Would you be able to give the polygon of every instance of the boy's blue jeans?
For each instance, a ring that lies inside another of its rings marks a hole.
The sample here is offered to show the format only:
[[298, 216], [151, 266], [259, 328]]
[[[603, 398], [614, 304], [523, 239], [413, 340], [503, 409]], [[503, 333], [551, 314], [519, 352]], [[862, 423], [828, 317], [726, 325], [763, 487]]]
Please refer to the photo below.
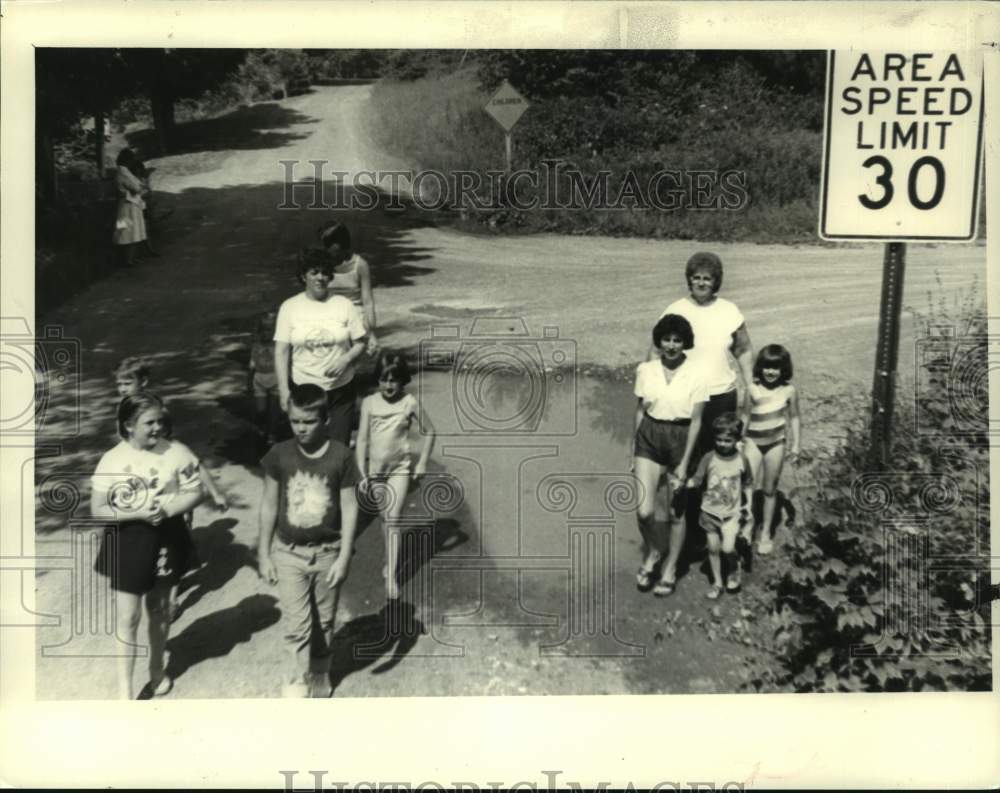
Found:
[[339, 587], [331, 588], [325, 580], [330, 569], [340, 554], [340, 541], [313, 546], [295, 545], [289, 544], [275, 537], [272, 556], [277, 571], [285, 644], [294, 661], [286, 682], [293, 683], [307, 682], [306, 673], [328, 674], [331, 667], [331, 649], [335, 626], [335, 618], [339, 597]]

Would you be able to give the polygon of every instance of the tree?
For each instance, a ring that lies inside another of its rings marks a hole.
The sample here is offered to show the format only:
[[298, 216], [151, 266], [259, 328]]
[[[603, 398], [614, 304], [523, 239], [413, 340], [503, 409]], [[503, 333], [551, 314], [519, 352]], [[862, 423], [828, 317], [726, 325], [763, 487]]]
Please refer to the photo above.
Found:
[[148, 96], [160, 153], [168, 153], [172, 148], [175, 136], [174, 106], [177, 100], [187, 97], [195, 97], [220, 84], [243, 62], [247, 51], [242, 49], [136, 49], [119, 50], [135, 77], [137, 84]]

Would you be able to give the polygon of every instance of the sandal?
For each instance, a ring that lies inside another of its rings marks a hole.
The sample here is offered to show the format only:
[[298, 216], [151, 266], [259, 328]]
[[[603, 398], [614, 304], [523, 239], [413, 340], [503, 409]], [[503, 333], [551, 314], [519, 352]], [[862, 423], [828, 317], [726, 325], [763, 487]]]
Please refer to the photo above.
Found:
[[648, 592], [652, 587], [652, 569], [648, 570], [644, 568], [640, 568], [636, 574], [636, 583], [637, 589], [641, 592]]
[[676, 590], [676, 581], [669, 581], [662, 579], [653, 587], [653, 595], [659, 597], [666, 597], [674, 594]]
[[706, 593], [706, 598], [710, 600], [718, 600], [722, 593], [722, 587], [717, 584], [713, 584]]

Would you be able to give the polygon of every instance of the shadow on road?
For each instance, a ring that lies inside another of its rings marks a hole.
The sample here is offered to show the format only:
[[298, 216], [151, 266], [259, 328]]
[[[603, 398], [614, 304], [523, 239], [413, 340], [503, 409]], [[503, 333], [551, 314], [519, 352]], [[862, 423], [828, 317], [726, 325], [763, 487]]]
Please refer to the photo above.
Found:
[[169, 639], [167, 649], [170, 655], [166, 673], [176, 681], [190, 668], [207, 659], [225, 657], [238, 645], [249, 642], [253, 635], [277, 623], [280, 618], [277, 599], [271, 595], [256, 594], [246, 597], [235, 606], [215, 611], [196, 620], [177, 635]]
[[244, 567], [256, 567], [248, 546], [236, 541], [232, 530], [239, 522], [232, 518], [224, 518], [213, 521], [209, 526], [194, 528], [193, 537], [202, 565], [198, 571], [182, 581], [178, 594], [183, 598], [179, 603], [177, 616], [191, 609], [206, 596], [221, 589]]
[[360, 671], [377, 661], [383, 661], [372, 669], [372, 674], [385, 673], [397, 665], [412, 649], [422, 634], [426, 632], [425, 625], [416, 617], [416, 607], [410, 602], [403, 600], [388, 601], [379, 612], [358, 617], [346, 623], [337, 633], [334, 639], [331, 678], [334, 689], [349, 675]]
[[[217, 117], [186, 122], [177, 124], [174, 131], [174, 142], [170, 154], [175, 155], [206, 151], [277, 148], [307, 137], [308, 133], [275, 132], [265, 130], [280, 130], [291, 126], [318, 122], [318, 120], [276, 103], [262, 103], [241, 108]], [[125, 135], [129, 145], [145, 152], [157, 151], [158, 143], [153, 129], [140, 129]]]

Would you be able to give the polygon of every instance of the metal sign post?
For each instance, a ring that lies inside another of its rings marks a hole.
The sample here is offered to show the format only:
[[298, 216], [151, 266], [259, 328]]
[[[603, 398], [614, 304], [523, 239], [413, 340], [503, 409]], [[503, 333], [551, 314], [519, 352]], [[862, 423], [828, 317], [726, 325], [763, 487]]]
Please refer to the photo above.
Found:
[[886, 244], [885, 249], [877, 344], [872, 396], [872, 412], [870, 452], [870, 463], [873, 468], [883, 468], [887, 463], [892, 432], [902, 299], [905, 262], [905, 243], [891, 242]]
[[505, 134], [506, 170], [509, 174], [512, 170], [512, 141], [511, 130], [529, 106], [529, 103], [506, 79], [485, 106], [485, 110], [498, 122], [503, 129]]

